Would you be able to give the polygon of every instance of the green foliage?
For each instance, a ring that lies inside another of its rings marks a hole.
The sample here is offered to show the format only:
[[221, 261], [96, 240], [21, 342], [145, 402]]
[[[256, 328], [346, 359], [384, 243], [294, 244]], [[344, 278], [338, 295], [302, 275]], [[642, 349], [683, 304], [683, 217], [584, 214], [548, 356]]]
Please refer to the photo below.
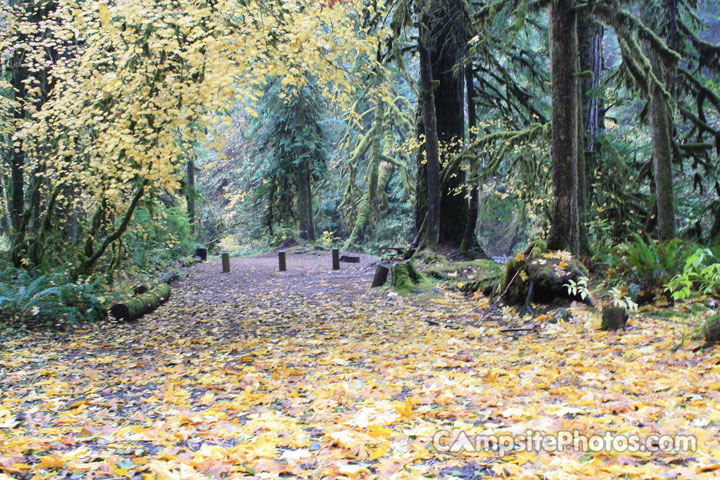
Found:
[[327, 166], [327, 148], [325, 135], [322, 123], [322, 111], [320, 98], [312, 86], [299, 87], [285, 87], [279, 80], [271, 83], [266, 92], [254, 134], [257, 138], [256, 155], [251, 174], [252, 182], [257, 185], [255, 189], [256, 198], [262, 203], [263, 224], [272, 238], [271, 245], [278, 238], [277, 225], [284, 227], [294, 226], [298, 213], [294, 207], [299, 182], [304, 167], [309, 168], [311, 179], [319, 182]]
[[611, 258], [608, 276], [612, 284], [618, 285], [622, 283], [627, 285], [632, 300], [638, 303], [646, 303], [653, 300], [656, 295], [663, 293], [668, 282], [679, 273], [688, 255], [688, 247], [686, 243], [679, 239], [661, 242], [635, 234], [631, 242], [619, 246]]
[[587, 285], [588, 277], [582, 276], [575, 281], [573, 279], [569, 279], [567, 283], [563, 286], [567, 288], [568, 294], [574, 297], [579, 296], [583, 301], [589, 294], [589, 290]]
[[173, 261], [184, 256], [192, 254], [196, 244], [192, 240], [191, 226], [188, 217], [180, 207], [166, 207], [161, 205], [154, 212], [145, 207], [138, 208], [133, 218], [129, 231], [125, 237], [127, 254], [132, 264], [141, 270], [148, 271], [154, 271], [162, 268]]
[[671, 293], [673, 300], [683, 300], [688, 298], [694, 292], [706, 295], [713, 293], [717, 293], [720, 288], [720, 259], [709, 249], [698, 249], [686, 259], [682, 273], [675, 276], [667, 283], [667, 290]]
[[56, 326], [76, 325], [83, 321], [93, 321], [101, 318], [105, 312], [105, 299], [100, 294], [100, 278], [85, 282], [73, 283], [67, 273], [52, 273], [35, 277], [23, 270], [18, 270], [18, 275], [14, 280], [0, 283], [0, 319], [8, 322], [37, 323], [50, 323]]

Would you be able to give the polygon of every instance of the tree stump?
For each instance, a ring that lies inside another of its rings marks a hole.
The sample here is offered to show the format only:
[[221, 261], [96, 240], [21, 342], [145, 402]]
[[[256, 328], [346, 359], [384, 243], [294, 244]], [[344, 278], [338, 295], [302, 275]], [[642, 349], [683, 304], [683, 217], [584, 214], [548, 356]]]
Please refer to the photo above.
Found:
[[612, 330], [624, 329], [627, 323], [628, 317], [628, 313], [623, 308], [617, 307], [607, 307], [603, 309], [602, 317], [601, 330], [605, 331]]
[[222, 272], [225, 273], [229, 273], [230, 271], [230, 262], [229, 253], [225, 252], [224, 251], [221, 255], [222, 261]]
[[378, 264], [376, 269], [372, 283], [371, 288], [374, 288], [382, 286], [387, 282], [388, 275], [390, 270], [389, 266], [382, 264]]
[[431, 284], [415, 267], [411, 261], [404, 261], [397, 264], [392, 267], [391, 283], [393, 288], [399, 292], [408, 293]]
[[332, 251], [332, 269], [334, 270], [338, 270], [340, 269], [339, 250], [338, 248], [333, 248]]
[[279, 271], [283, 272], [286, 271], [286, 253], [284, 250], [280, 250], [278, 253]]
[[207, 249], [202, 247], [200, 247], [195, 250], [194, 256], [200, 258], [202, 262], [207, 260]]

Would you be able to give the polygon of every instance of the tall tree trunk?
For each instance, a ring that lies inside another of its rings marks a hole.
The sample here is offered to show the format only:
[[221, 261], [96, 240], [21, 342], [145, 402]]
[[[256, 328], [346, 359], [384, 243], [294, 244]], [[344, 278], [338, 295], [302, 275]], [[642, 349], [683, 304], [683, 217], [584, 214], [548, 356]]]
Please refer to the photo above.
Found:
[[367, 190], [361, 199], [357, 217], [352, 230], [348, 243], [352, 244], [356, 244], [363, 241], [367, 227], [373, 218], [377, 217], [378, 207], [378, 202], [380, 194], [379, 187], [379, 176], [381, 159], [383, 154], [383, 145], [382, 140], [384, 133], [384, 104], [381, 98], [378, 97], [375, 112], [375, 117], [373, 122], [373, 126], [367, 134], [373, 136], [370, 145], [370, 158], [367, 169]]
[[547, 244], [550, 249], [565, 249], [577, 254], [579, 248], [578, 225], [578, 163], [577, 159], [578, 87], [576, 72], [578, 51], [577, 36], [577, 15], [570, 0], [552, 0], [549, 11], [550, 19], [549, 33], [551, 57], [552, 127], [553, 198], [554, 203], [551, 229]]
[[[443, 151], [449, 154], [458, 149], [452, 147], [463, 140], [465, 135], [464, 112], [464, 75], [456, 70], [457, 66], [462, 64], [463, 44], [446, 32], [437, 32], [445, 41], [435, 41], [431, 50], [432, 77], [436, 82], [434, 95], [438, 140], [443, 146]], [[443, 172], [444, 181], [441, 187], [441, 209], [440, 242], [459, 248], [462, 241], [468, 216], [468, 204], [465, 193], [465, 173], [459, 164], [452, 172]]]
[[[478, 250], [482, 257], [486, 257], [485, 253], [480, 249], [475, 233], [479, 211], [479, 203], [478, 180], [479, 169], [477, 156], [473, 156], [471, 160], [470, 171], [472, 182], [470, 186], [470, 201], [465, 228], [460, 250], [464, 254], [471, 253], [471, 250]], [[469, 128], [468, 138], [472, 139], [476, 135], [471, 131], [476, 125], [477, 120], [474, 101], [474, 94], [473, 71], [472, 64], [468, 64], [465, 69], [465, 79], [467, 95], [468, 124]]]
[[193, 234], [195, 231], [196, 226], [195, 199], [196, 194], [195, 177], [195, 167], [194, 160], [188, 159], [186, 166], [186, 190], [187, 212]]
[[[433, 93], [436, 124], [438, 141], [442, 143], [444, 151], [452, 151], [452, 145], [461, 142], [465, 134], [464, 93], [464, 83], [462, 62], [467, 36], [461, 3], [454, 0], [429, 0], [425, 5], [422, 15], [422, 26], [426, 29], [424, 45], [430, 52], [430, 67], [435, 87]], [[461, 247], [468, 215], [468, 204], [465, 193], [465, 173], [459, 165], [451, 172], [443, 172], [444, 180], [441, 185], [440, 228], [439, 241], [457, 247]], [[418, 229], [425, 216], [428, 208], [424, 199], [428, 192], [419, 185], [415, 219]], [[426, 170], [421, 154], [418, 166], [418, 184], [426, 183]]]
[[[9, 140], [8, 151], [10, 159], [11, 177], [11, 193], [10, 214], [15, 235], [24, 233], [19, 231], [24, 207], [24, 170], [25, 156], [22, 144], [19, 140], [14, 142], [10, 136]], [[28, 69], [24, 66], [21, 53], [15, 52], [8, 63], [7, 68], [11, 77], [11, 84], [14, 90], [15, 99], [22, 103], [26, 96], [26, 82], [28, 79]], [[18, 122], [22, 121], [25, 116], [24, 108], [22, 104], [14, 108], [13, 117]]]
[[297, 206], [300, 236], [303, 240], [315, 240], [312, 206], [311, 175], [309, 162], [306, 158], [299, 166], [296, 174], [297, 200]]
[[[650, 130], [652, 142], [655, 193], [657, 208], [657, 224], [659, 239], [668, 240], [676, 237], [675, 204], [673, 186], [672, 157], [671, 126], [669, 108], [664, 94], [657, 86], [653, 85], [650, 92]], [[650, 61], [653, 74], [659, 79], [665, 78], [662, 67], [647, 41], [644, 45], [644, 50]]]
[[424, 224], [424, 244], [429, 248], [434, 249], [438, 246], [440, 233], [441, 213], [440, 172], [438, 139], [435, 106], [432, 84], [432, 75], [430, 50], [425, 46], [424, 42], [420, 42], [419, 47], [422, 107], [423, 113], [423, 128], [425, 135], [425, 146], [426, 162], [425, 167], [427, 182], [427, 212]]
[[[604, 130], [604, 103], [601, 91], [602, 81], [601, 75], [604, 68], [604, 61], [602, 45], [604, 34], [604, 27], [598, 22], [585, 17], [586, 28], [579, 28], [579, 41], [582, 70], [591, 72], [592, 76], [582, 80], [584, 116], [582, 125], [587, 142], [585, 146], [585, 179], [592, 179], [595, 175], [595, 166], [599, 149], [598, 138]], [[593, 187], [592, 182], [586, 182], [586, 210], [590, 209], [593, 196]]]
[[[579, 252], [584, 255], [590, 254], [587, 224], [589, 207], [589, 194], [588, 179], [592, 177], [593, 173], [589, 168], [590, 159], [593, 155], [592, 150], [595, 146], [597, 123], [597, 97], [591, 93], [594, 86], [599, 85], [599, 70], [596, 75], [594, 42], [595, 38], [594, 22], [586, 15], [580, 15], [578, 19], [578, 71], [583, 73], [578, 86], [578, 193]], [[591, 118], [594, 123], [590, 126]]]

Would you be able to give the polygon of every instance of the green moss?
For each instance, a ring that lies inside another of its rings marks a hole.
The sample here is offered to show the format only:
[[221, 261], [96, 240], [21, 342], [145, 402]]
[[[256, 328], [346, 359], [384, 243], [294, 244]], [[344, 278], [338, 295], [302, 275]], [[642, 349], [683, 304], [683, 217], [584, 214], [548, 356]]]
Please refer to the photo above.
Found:
[[580, 300], [579, 298], [570, 298], [565, 284], [570, 280], [576, 281], [583, 276], [588, 276], [587, 269], [576, 259], [553, 254], [543, 255], [548, 250], [544, 240], [535, 240], [529, 244], [521, 254], [506, 263], [504, 273], [500, 276], [494, 294], [499, 295], [504, 294], [504, 302], [513, 305], [521, 305], [529, 302], [546, 303], [551, 303], [557, 298]]
[[392, 269], [391, 284], [394, 289], [400, 293], [407, 293], [430, 286], [431, 284], [427, 278], [416, 269], [412, 262], [407, 261], [395, 265]]

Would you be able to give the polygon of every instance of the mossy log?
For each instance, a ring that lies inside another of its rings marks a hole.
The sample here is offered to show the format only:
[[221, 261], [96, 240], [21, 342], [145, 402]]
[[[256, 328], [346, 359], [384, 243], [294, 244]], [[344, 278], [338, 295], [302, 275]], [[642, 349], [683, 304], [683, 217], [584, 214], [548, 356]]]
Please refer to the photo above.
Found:
[[178, 260], [178, 264], [181, 266], [186, 268], [194, 265], [201, 262], [203, 260], [198, 256], [193, 256], [195, 255], [191, 256], [184, 257]]
[[148, 283], [144, 283], [134, 288], [134, 294], [139, 295], [145, 293], [150, 290], [152, 290], [153, 286], [159, 284], [168, 284], [179, 279], [179, 273], [176, 271], [170, 271], [157, 278], [156, 282]]
[[548, 252], [545, 244], [541, 239], [532, 243], [520, 254], [506, 263], [504, 272], [495, 289], [495, 295], [502, 295], [505, 302], [510, 305], [528, 305], [533, 302], [547, 304], [551, 303], [558, 299], [582, 302], [592, 304], [592, 299], [587, 295], [584, 299], [579, 293], [571, 294], [567, 286], [570, 281], [577, 283], [582, 277], [587, 277], [588, 273], [586, 268], [568, 252], [554, 251]]
[[170, 287], [166, 283], [162, 283], [145, 293], [133, 297], [124, 303], [118, 303], [111, 306], [108, 312], [108, 316], [113, 319], [124, 321], [134, 321], [146, 314], [153, 311], [168, 299], [170, 295]]

